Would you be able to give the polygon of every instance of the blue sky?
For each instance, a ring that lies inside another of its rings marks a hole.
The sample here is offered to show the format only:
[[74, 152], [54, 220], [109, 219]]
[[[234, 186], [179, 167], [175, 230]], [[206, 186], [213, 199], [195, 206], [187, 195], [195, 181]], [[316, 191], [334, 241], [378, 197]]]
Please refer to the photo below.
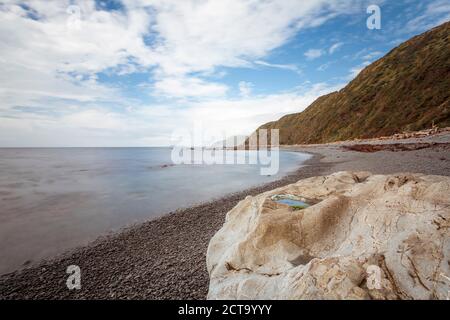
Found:
[[[301, 111], [319, 96], [341, 88], [358, 74], [361, 69], [412, 36], [423, 32], [450, 19], [450, 3], [444, 0], [412, 1], [267, 0], [187, 0], [43, 1], [21, 1], [9, 0], [0, 2], [0, 147], [47, 146], [149, 146], [170, 145], [175, 131], [199, 125], [206, 131], [227, 135], [249, 134], [258, 126], [286, 114]], [[366, 23], [369, 15], [365, 9], [374, 3], [381, 9], [381, 29], [368, 30]]]

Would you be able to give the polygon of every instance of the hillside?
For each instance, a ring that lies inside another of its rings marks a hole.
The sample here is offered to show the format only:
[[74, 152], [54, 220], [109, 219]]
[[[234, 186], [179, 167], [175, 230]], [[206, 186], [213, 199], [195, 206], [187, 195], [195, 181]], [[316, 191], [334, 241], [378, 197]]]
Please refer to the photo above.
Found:
[[344, 88], [339, 91], [320, 97], [302, 112], [285, 116], [276, 121], [267, 123], [257, 129], [280, 129], [280, 144], [322, 143], [355, 138], [368, 138], [389, 135], [399, 132], [429, 128], [434, 124], [440, 127], [450, 126], [450, 21], [413, 38], [390, 51], [387, 55], [368, 66]]

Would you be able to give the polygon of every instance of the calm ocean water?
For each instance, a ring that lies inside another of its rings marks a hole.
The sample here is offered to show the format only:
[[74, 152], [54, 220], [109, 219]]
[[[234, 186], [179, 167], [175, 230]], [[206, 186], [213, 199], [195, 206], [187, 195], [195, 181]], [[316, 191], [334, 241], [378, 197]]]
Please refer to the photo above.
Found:
[[280, 152], [280, 169], [277, 175], [261, 177], [258, 165], [171, 165], [171, 148], [83, 148], [29, 149], [0, 149], [0, 274], [14, 270], [25, 264], [49, 257], [74, 247], [85, 244], [102, 234], [136, 222], [144, 221], [175, 209], [219, 197], [225, 194], [275, 180], [299, 167], [310, 155], [292, 152]]

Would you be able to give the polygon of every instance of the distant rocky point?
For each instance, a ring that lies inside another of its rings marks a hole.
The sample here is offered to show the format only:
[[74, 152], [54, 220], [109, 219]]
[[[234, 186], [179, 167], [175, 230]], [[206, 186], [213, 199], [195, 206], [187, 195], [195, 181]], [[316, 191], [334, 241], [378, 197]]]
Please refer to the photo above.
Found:
[[210, 146], [212, 148], [232, 148], [240, 146], [244, 144], [247, 138], [247, 136], [243, 135], [238, 135], [234, 136], [231, 136], [226, 139], [215, 143]]

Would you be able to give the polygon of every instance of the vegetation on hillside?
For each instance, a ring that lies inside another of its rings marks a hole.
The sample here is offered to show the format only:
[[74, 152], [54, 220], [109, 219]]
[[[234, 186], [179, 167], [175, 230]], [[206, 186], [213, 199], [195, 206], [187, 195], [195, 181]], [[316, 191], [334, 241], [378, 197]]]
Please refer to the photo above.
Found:
[[433, 124], [441, 127], [450, 126], [450, 21], [407, 41], [391, 51], [387, 55], [368, 66], [351, 82], [345, 88], [319, 98], [301, 113], [287, 115], [276, 121], [265, 124], [257, 129], [280, 129], [280, 144], [322, 143], [355, 138], [367, 138], [390, 135], [398, 132], [418, 130], [431, 127]]

